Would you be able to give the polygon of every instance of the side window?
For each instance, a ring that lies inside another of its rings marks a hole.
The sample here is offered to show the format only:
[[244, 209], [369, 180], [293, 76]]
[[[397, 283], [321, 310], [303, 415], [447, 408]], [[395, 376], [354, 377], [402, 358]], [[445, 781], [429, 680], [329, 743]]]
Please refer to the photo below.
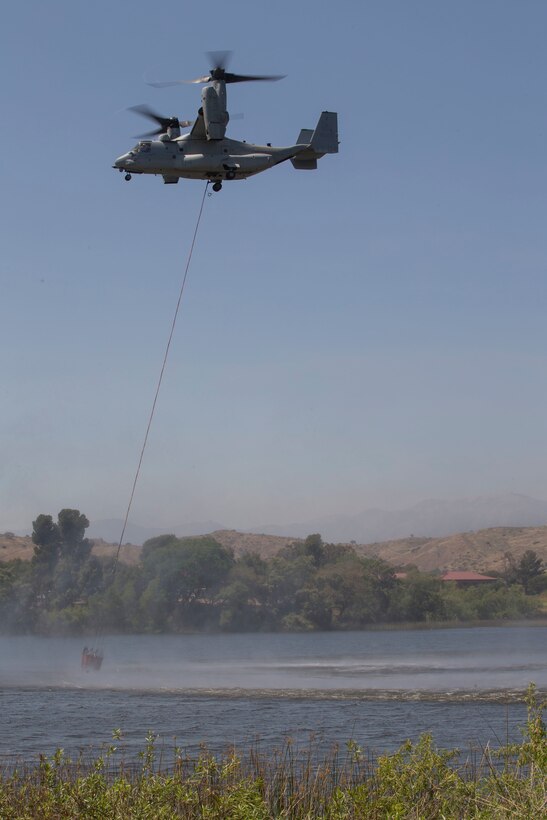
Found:
[[151, 149], [151, 144], [148, 142], [143, 142], [139, 144], [139, 149], [141, 153], [149, 153]]

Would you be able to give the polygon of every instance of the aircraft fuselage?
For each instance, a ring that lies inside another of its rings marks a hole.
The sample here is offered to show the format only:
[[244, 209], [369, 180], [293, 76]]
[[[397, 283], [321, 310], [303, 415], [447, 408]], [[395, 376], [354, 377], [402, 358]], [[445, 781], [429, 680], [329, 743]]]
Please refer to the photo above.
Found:
[[131, 174], [151, 174], [160, 175], [170, 181], [180, 178], [223, 180], [243, 179], [268, 169], [297, 155], [307, 149], [308, 145], [295, 145], [287, 147], [277, 147], [257, 145], [225, 138], [220, 140], [193, 139], [189, 133], [174, 139], [158, 139], [141, 141], [132, 150], [116, 159], [113, 167]]

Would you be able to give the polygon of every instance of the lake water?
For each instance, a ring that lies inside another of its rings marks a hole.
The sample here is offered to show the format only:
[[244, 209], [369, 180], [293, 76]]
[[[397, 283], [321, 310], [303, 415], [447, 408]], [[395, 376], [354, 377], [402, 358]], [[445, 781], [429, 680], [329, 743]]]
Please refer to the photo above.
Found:
[[128, 753], [141, 749], [148, 729], [154, 731], [167, 751], [176, 743], [192, 754], [204, 743], [215, 752], [234, 744], [243, 752], [259, 739], [262, 748], [281, 747], [288, 736], [305, 745], [312, 735], [323, 750], [351, 739], [374, 752], [395, 750], [406, 738], [416, 739], [423, 731], [431, 731], [437, 743], [445, 747], [480, 747], [519, 739], [526, 709], [517, 697], [531, 680], [547, 691], [547, 626], [377, 631], [343, 633], [154, 636], [108, 636], [103, 642], [105, 657], [101, 672], [83, 672], [80, 667], [81, 640], [20, 637], [0, 637], [0, 757], [5, 761], [16, 757], [29, 761], [60, 746], [72, 754], [108, 743], [113, 729], [121, 728]]

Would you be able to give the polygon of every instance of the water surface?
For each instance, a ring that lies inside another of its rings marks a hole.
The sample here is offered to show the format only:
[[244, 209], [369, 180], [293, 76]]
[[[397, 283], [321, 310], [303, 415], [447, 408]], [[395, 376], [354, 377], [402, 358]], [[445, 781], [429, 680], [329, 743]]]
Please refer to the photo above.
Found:
[[323, 748], [353, 738], [364, 747], [375, 751], [392, 750], [407, 738], [416, 739], [423, 731], [431, 731], [440, 746], [478, 747], [519, 739], [526, 708], [517, 700], [530, 681], [547, 690], [547, 627], [543, 627], [485, 628], [378, 631], [343, 633], [156, 636], [114, 636], [104, 639], [105, 660], [101, 672], [84, 672], [80, 667], [81, 639], [0, 638], [0, 755], [33, 760], [39, 752], [51, 753], [58, 745], [72, 752], [108, 743], [113, 729], [122, 728], [128, 752], [142, 747], [147, 730], [153, 730], [166, 750], [176, 742], [191, 753], [202, 743], [219, 752], [232, 743], [244, 750], [258, 739], [269, 748], [281, 746], [288, 735], [305, 744], [312, 735]]

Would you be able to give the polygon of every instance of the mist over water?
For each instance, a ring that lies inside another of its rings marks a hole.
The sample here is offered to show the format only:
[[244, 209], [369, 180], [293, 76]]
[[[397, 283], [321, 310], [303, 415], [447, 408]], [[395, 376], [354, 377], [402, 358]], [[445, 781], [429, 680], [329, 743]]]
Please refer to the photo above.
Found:
[[335, 633], [144, 636], [107, 636], [102, 642], [105, 658], [100, 673], [80, 669], [80, 656], [84, 640], [28, 637], [0, 638], [0, 686], [103, 688], [142, 690], [306, 690], [416, 690], [440, 693], [475, 690], [482, 691], [523, 688], [532, 680], [540, 687], [547, 687], [547, 627], [449, 629], [376, 631]]
[[547, 627], [516, 627], [385, 631], [342, 633], [150, 636], [113, 636], [103, 639], [104, 661], [101, 672], [82, 670], [79, 663], [84, 640], [25, 637], [0, 637], [0, 711], [1, 717], [0, 756], [31, 758], [60, 746], [73, 752], [109, 742], [113, 728], [122, 728], [129, 752], [142, 748], [147, 730], [155, 731], [167, 747], [176, 735], [178, 744], [192, 752], [204, 741], [212, 750], [224, 750], [232, 743], [244, 749], [256, 738], [269, 747], [282, 745], [287, 735], [305, 743], [312, 733], [321, 744], [343, 743], [350, 738], [377, 751], [394, 749], [408, 737], [417, 738], [422, 731], [431, 731], [440, 746], [462, 746], [518, 740], [526, 709], [514, 697], [533, 680], [540, 689], [547, 689]]

